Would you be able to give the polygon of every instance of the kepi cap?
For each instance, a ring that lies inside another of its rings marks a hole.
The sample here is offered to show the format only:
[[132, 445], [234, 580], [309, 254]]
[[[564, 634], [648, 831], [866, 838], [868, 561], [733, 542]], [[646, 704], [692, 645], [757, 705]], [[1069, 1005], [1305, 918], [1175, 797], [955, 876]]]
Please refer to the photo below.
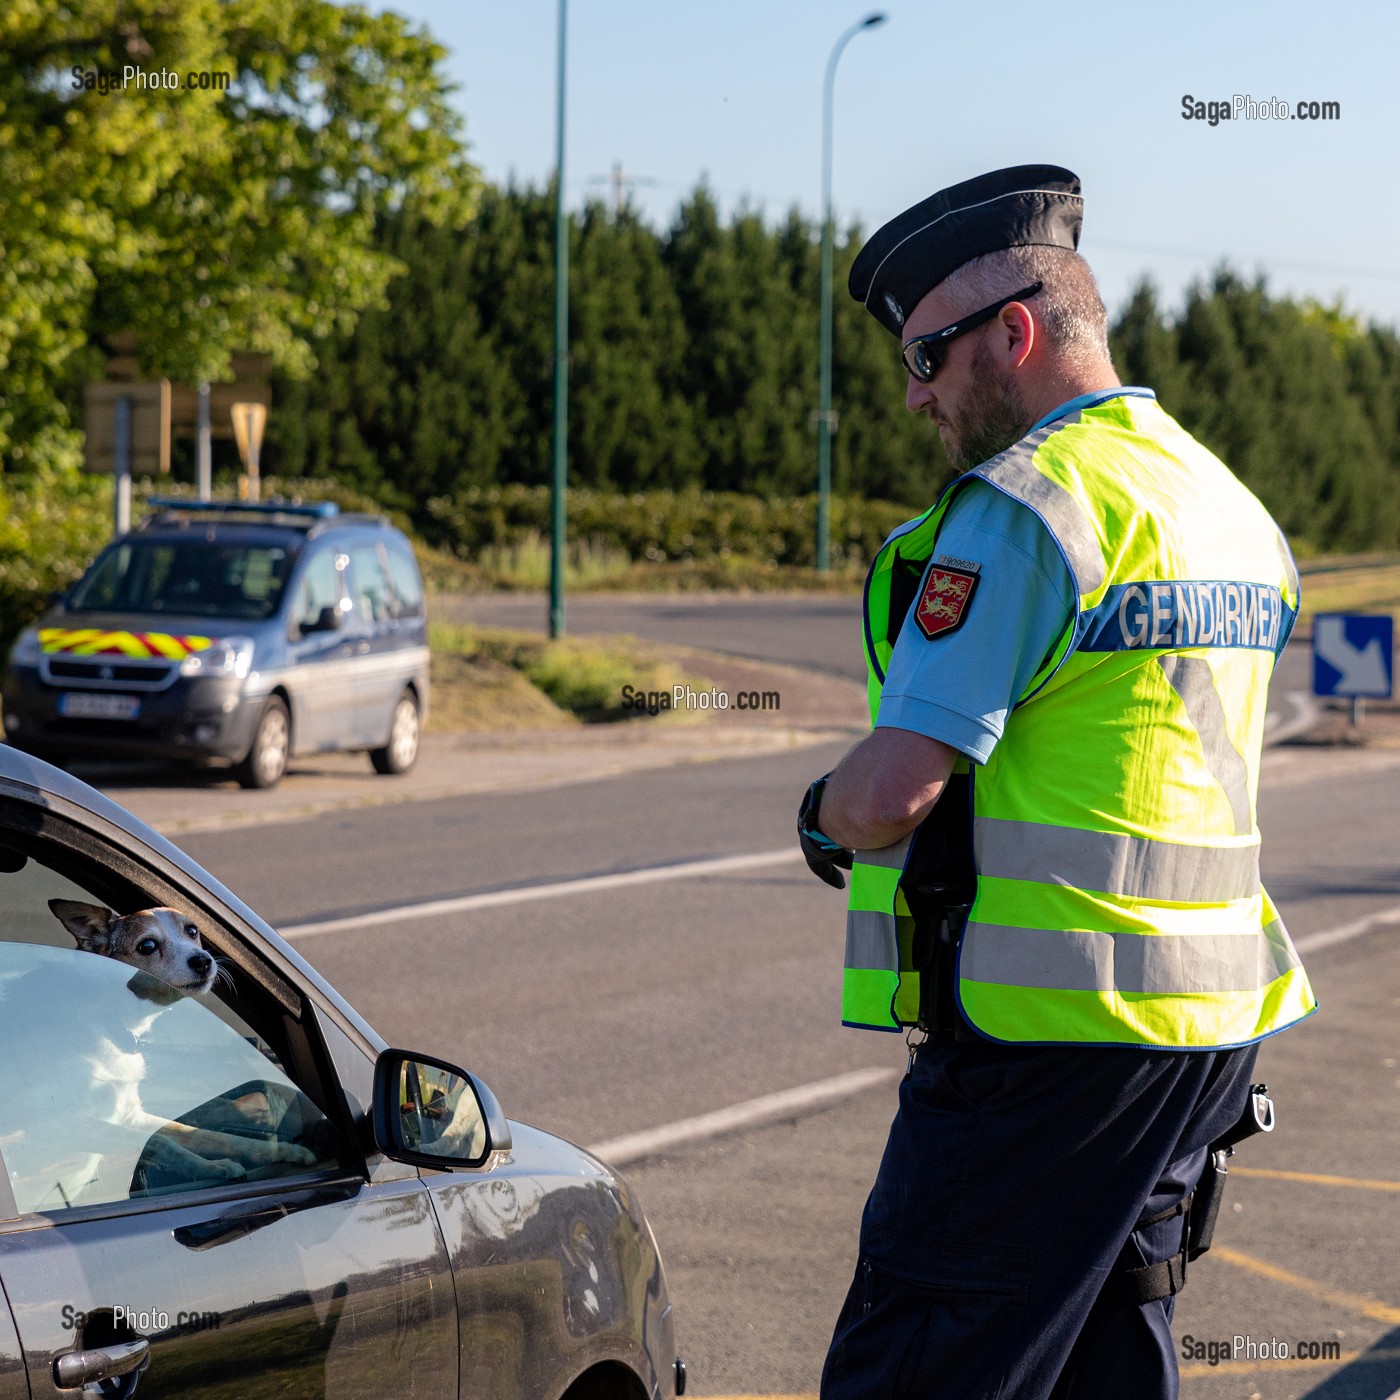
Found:
[[865, 244], [852, 267], [848, 284], [851, 296], [865, 306], [887, 330], [900, 337], [906, 319], [923, 296], [963, 263], [988, 253], [1017, 246], [1046, 245], [1076, 250], [1083, 221], [1080, 179], [1067, 169], [1051, 165], [1024, 165], [991, 172], [938, 191], [885, 224]]

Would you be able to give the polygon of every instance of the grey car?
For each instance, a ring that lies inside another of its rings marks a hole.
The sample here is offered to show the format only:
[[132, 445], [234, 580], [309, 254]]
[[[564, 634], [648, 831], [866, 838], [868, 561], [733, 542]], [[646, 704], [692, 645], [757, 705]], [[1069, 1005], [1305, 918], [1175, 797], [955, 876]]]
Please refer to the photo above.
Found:
[[[466, 1070], [424, 1054], [392, 1049], [273, 929], [166, 840], [76, 778], [4, 745], [0, 749], [0, 1400], [82, 1393], [232, 1400], [266, 1397], [491, 1397], [495, 1400], [668, 1400], [685, 1388], [658, 1249], [636, 1198], [606, 1164], [546, 1132], [507, 1120], [489, 1089]], [[222, 964], [215, 989], [185, 996], [139, 968], [163, 925], [162, 908]], [[123, 961], [77, 939], [61, 921], [83, 907], [116, 912], [126, 929], [152, 928]], [[240, 1152], [204, 1145], [237, 1134]]]
[[364, 749], [379, 773], [402, 773], [413, 765], [429, 702], [429, 654], [422, 582], [409, 540], [381, 516], [341, 515], [332, 503], [259, 505], [160, 501], [146, 523], [113, 541], [72, 588], [16, 640], [4, 682], [4, 722], [8, 741], [44, 757], [147, 757], [230, 762], [245, 787], [268, 788], [281, 778], [292, 755]]

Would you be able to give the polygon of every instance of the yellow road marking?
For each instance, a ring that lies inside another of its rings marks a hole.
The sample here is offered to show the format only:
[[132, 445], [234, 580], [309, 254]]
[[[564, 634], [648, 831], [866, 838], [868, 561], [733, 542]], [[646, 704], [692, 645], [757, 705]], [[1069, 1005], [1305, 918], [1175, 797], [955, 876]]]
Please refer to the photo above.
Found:
[[[1362, 1351], [1343, 1352], [1339, 1357], [1311, 1359], [1292, 1357], [1285, 1359], [1244, 1361], [1224, 1360], [1213, 1366], [1204, 1362], [1185, 1365], [1180, 1368], [1180, 1377], [1184, 1380], [1220, 1375], [1241, 1375], [1262, 1371], [1303, 1370], [1344, 1366], [1400, 1362], [1400, 1349], [1385, 1348]], [[814, 1393], [794, 1394], [746, 1394], [697, 1397], [697, 1400], [819, 1400]]]
[[1371, 1190], [1396, 1193], [1400, 1193], [1400, 1181], [1354, 1178], [1324, 1174], [1305, 1173], [1271, 1169], [1235, 1167], [1228, 1169], [1231, 1176], [1249, 1177]]
[[1333, 1288], [1225, 1246], [1213, 1246], [1210, 1255], [1256, 1275], [1297, 1289], [1319, 1300], [1333, 1304], [1376, 1320], [1393, 1324], [1400, 1324], [1400, 1309], [1359, 1294]]
[[1195, 1363], [1179, 1368], [1182, 1380], [1216, 1375], [1244, 1374], [1261, 1371], [1297, 1370], [1400, 1361], [1400, 1350], [1381, 1349], [1364, 1352], [1349, 1352], [1335, 1358], [1311, 1359], [1292, 1358], [1273, 1360], [1239, 1361], [1222, 1361], [1213, 1366], [1208, 1363]]

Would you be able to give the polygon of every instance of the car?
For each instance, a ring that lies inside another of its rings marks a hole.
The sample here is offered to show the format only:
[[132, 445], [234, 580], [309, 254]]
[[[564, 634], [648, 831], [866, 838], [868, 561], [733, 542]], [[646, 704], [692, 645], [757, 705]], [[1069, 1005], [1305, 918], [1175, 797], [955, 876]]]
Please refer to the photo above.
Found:
[[[0, 752], [0, 1400], [75, 1392], [125, 1397], [139, 1378], [142, 1397], [507, 1397], [511, 1400], [670, 1400], [685, 1388], [660, 1255], [635, 1194], [603, 1161], [547, 1132], [507, 1119], [487, 1085], [467, 1070], [430, 1055], [391, 1047], [268, 924], [164, 838], [74, 776], [8, 746]], [[223, 968], [213, 991], [182, 993], [143, 964], [161, 938], [194, 938]], [[141, 934], [123, 961], [69, 932], [81, 909], [104, 910]]]
[[340, 513], [334, 504], [207, 502], [155, 499], [152, 513], [139, 527], [116, 538], [35, 624], [21, 632], [10, 654], [3, 692], [5, 736], [12, 744], [57, 762], [80, 756], [158, 758], [229, 763], [245, 788], [269, 788], [281, 780], [291, 756], [338, 750], [367, 750], [376, 772], [397, 775], [414, 765], [429, 704], [429, 656], [422, 581], [409, 540], [383, 517]]

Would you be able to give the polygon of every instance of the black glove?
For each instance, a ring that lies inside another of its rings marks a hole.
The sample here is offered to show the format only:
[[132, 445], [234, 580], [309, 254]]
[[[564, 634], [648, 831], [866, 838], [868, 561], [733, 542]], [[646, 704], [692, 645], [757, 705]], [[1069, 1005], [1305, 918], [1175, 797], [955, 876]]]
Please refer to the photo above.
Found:
[[805, 794], [798, 811], [798, 833], [800, 847], [810, 869], [825, 882], [837, 889], [845, 889], [846, 880], [839, 870], [851, 870], [854, 852], [828, 838], [817, 829], [821, 797], [830, 774], [813, 782]]

